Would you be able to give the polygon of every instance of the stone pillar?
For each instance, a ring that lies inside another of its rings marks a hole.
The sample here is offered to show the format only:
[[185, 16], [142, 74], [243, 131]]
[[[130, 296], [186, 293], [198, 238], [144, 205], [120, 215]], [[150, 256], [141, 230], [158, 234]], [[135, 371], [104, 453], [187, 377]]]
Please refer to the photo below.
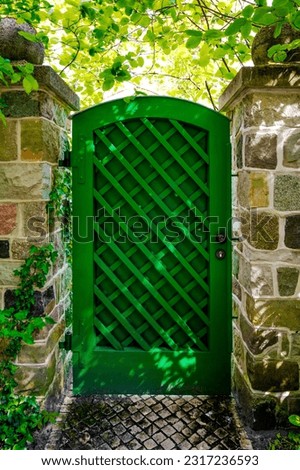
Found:
[[19, 383], [18, 390], [22, 393], [33, 394], [40, 397], [46, 406], [53, 409], [59, 400], [65, 384], [67, 365], [70, 361], [65, 352], [59, 350], [58, 343], [64, 332], [66, 310], [70, 307], [71, 273], [65, 259], [63, 247], [61, 243], [61, 227], [56, 225], [54, 230], [49, 228], [49, 221], [46, 207], [53, 182], [53, 173], [63, 156], [67, 140], [68, 121], [67, 117], [71, 110], [79, 110], [79, 99], [49, 66], [35, 65], [35, 77], [39, 84], [39, 90], [27, 95], [20, 84], [1, 88], [1, 99], [5, 104], [6, 126], [0, 122], [0, 304], [0, 308], [10, 307], [13, 301], [13, 291], [19, 282], [12, 272], [28, 257], [28, 250], [31, 245], [46, 244], [53, 240], [59, 252], [59, 258], [52, 270], [44, 288], [36, 293], [36, 303], [34, 307], [34, 315], [49, 315], [55, 320], [55, 324], [45, 328], [37, 335], [34, 345], [24, 345], [17, 360], [18, 369], [17, 378]]
[[227, 112], [232, 121], [232, 131], [234, 207], [234, 216], [239, 220], [242, 239], [238, 242], [233, 242], [233, 294], [234, 328], [234, 389], [244, 414], [254, 429], [265, 429], [273, 427], [282, 419], [286, 425], [286, 415], [300, 412], [299, 370], [300, 362], [300, 281], [299, 277], [300, 263], [300, 67], [295, 65], [285, 66], [266, 66], [244, 67], [225, 91], [220, 100], [221, 110]]

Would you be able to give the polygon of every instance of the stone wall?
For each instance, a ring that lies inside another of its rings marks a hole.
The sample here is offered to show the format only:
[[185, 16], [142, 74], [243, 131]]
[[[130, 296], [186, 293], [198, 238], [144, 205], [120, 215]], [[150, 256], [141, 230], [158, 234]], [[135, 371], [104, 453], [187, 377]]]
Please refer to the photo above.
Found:
[[33, 315], [49, 315], [55, 320], [55, 324], [44, 328], [37, 336], [34, 345], [24, 345], [17, 360], [19, 367], [17, 375], [19, 392], [34, 394], [43, 399], [48, 408], [55, 408], [66, 382], [66, 376], [70, 362], [65, 351], [59, 350], [58, 344], [64, 332], [65, 326], [65, 315], [70, 306], [71, 272], [66, 262], [62, 245], [61, 227], [57, 224], [53, 227], [49, 226], [47, 204], [53, 183], [53, 173], [59, 162], [63, 157], [68, 138], [67, 132], [69, 124], [67, 117], [71, 110], [78, 109], [79, 105], [77, 97], [49, 66], [35, 66], [35, 76], [39, 83], [39, 90], [27, 95], [20, 85], [1, 88], [1, 99], [5, 104], [6, 126], [0, 122], [0, 304], [0, 308], [9, 307], [13, 302], [13, 291], [19, 282], [12, 272], [20, 266], [26, 257], [30, 246], [44, 244], [54, 241], [55, 246], [60, 249], [59, 256], [44, 288], [35, 293], [36, 300]]
[[300, 195], [300, 68], [293, 66], [262, 66], [243, 68], [220, 99], [221, 108], [232, 118], [233, 181], [234, 216], [238, 219], [240, 242], [233, 242], [233, 296], [234, 326], [234, 389], [244, 413], [254, 428], [270, 428], [290, 413], [300, 413], [299, 369], [300, 363]]

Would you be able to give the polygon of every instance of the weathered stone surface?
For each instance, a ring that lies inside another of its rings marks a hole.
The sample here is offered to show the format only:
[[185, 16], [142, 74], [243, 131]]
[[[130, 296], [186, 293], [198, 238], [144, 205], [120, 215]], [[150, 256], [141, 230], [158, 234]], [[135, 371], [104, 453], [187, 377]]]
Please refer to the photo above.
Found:
[[48, 357], [52, 352], [57, 345], [64, 331], [65, 327], [64, 321], [62, 321], [54, 325], [49, 334], [48, 338], [44, 341], [37, 342], [32, 345], [24, 344], [18, 356], [17, 361], [18, 364], [42, 364], [46, 362]]
[[241, 258], [239, 278], [240, 283], [244, 287], [255, 297], [264, 296], [268, 296], [273, 295], [273, 278], [271, 268], [267, 266], [263, 265], [253, 265], [248, 262], [243, 258]]
[[1, 141], [0, 150], [0, 161], [11, 161], [16, 160], [18, 156], [17, 137], [17, 121], [7, 120], [5, 127], [3, 123], [0, 123], [0, 143]]
[[50, 230], [48, 220], [47, 206], [47, 202], [39, 202], [31, 201], [33, 202], [20, 203], [19, 206], [21, 214], [21, 218], [22, 222], [20, 225], [21, 232], [23, 237], [28, 237], [28, 241], [33, 242], [33, 243], [42, 239], [46, 238]]
[[300, 299], [270, 299], [266, 300], [254, 299], [247, 295], [246, 302], [247, 314], [250, 320], [255, 326], [266, 327], [281, 327], [288, 328], [293, 331], [298, 331], [300, 328]]
[[235, 278], [237, 277], [233, 277], [232, 286], [232, 291], [234, 295], [236, 295], [239, 300], [241, 300], [241, 295], [242, 295], [241, 291], [241, 287], [239, 281]]
[[248, 167], [254, 168], [275, 169], [277, 165], [277, 135], [270, 133], [261, 134], [255, 133], [257, 134], [247, 134], [245, 137], [245, 145], [244, 149], [245, 157], [245, 166]]
[[54, 352], [48, 359], [46, 363], [42, 365], [31, 365], [25, 366], [23, 363], [22, 367], [19, 367], [15, 376], [18, 385], [16, 388], [16, 393], [22, 393], [28, 395], [32, 395], [43, 396], [47, 393], [48, 389], [54, 378], [56, 369], [56, 358]]
[[13, 274], [13, 270], [20, 268], [21, 264], [20, 262], [2, 260], [1, 262], [0, 277], [0, 285], [5, 286], [14, 286], [18, 285], [19, 281], [19, 278]]
[[289, 296], [294, 295], [295, 291], [298, 282], [299, 274], [299, 270], [296, 268], [282, 267], [277, 269], [278, 288], [280, 296]]
[[[274, 63], [274, 60], [268, 56], [268, 50], [273, 46], [279, 44], [286, 44], [290, 43], [295, 40], [300, 39], [300, 35], [299, 31], [295, 29], [290, 25], [286, 23], [282, 28], [279, 37], [274, 36], [276, 25], [269, 26], [265, 26], [261, 28], [254, 38], [251, 51], [253, 61], [255, 65], [262, 65], [271, 63]], [[287, 56], [284, 63], [293, 62], [300, 62], [300, 47], [291, 51], [287, 51]]]
[[242, 336], [250, 352], [256, 355], [265, 353], [270, 352], [270, 348], [274, 349], [274, 345], [277, 351], [278, 347], [278, 332], [274, 330], [269, 330], [265, 328], [256, 327], [252, 324], [241, 313], [240, 318], [240, 327], [242, 334]]
[[300, 249], [300, 215], [293, 215], [295, 216], [290, 216], [286, 218], [285, 231], [285, 241], [284, 239], [285, 245], [289, 248], [296, 249]]
[[33, 64], [42, 64], [44, 59], [44, 45], [41, 43], [29, 41], [20, 35], [19, 32], [21, 31], [32, 34], [36, 34], [35, 29], [26, 23], [18, 23], [14, 18], [3, 18], [0, 22], [0, 55], [13, 61], [17, 61], [24, 60]]
[[249, 191], [250, 187], [249, 176], [249, 172], [245, 171], [239, 171], [238, 173], [237, 192], [237, 196], [240, 207], [241, 206], [246, 208], [249, 207]]
[[[259, 263], [263, 261], [270, 263], [274, 262], [274, 253], [271, 251], [260, 251], [256, 250], [250, 245], [246, 245], [242, 248], [246, 258], [253, 262], [257, 262]], [[278, 248], [276, 251], [276, 261], [278, 262], [296, 264], [300, 264], [300, 250], [294, 250], [286, 248]]]
[[249, 353], [247, 356], [247, 364], [248, 376], [252, 387], [256, 390], [272, 392], [278, 392], [299, 390], [299, 367], [297, 362], [287, 361], [274, 361], [266, 360], [256, 361]]
[[[34, 305], [30, 308], [31, 315], [35, 317], [42, 316], [46, 315], [51, 312], [55, 305], [55, 298], [54, 289], [52, 285], [46, 289], [42, 291], [35, 291], [34, 294], [35, 301]], [[4, 295], [4, 300], [5, 308], [9, 308], [15, 305], [15, 298], [14, 291], [7, 289]]]
[[233, 348], [235, 360], [243, 370], [245, 370], [246, 364], [246, 352], [244, 344], [241, 335], [240, 331], [236, 328], [234, 328], [233, 331]]
[[286, 126], [298, 128], [300, 124], [299, 120], [300, 116], [300, 91], [298, 96], [296, 93], [291, 94], [285, 93], [283, 101], [283, 94], [281, 93], [276, 94], [274, 93], [270, 94], [261, 92], [255, 92], [252, 94], [247, 96], [244, 101], [245, 112], [244, 119], [244, 127], [258, 127], [263, 126], [268, 127], [279, 126]]
[[297, 332], [292, 335], [291, 336], [291, 355], [292, 357], [299, 356], [300, 358], [300, 333], [298, 332]]
[[254, 393], [250, 388], [247, 377], [247, 374], [235, 365], [233, 372], [233, 388], [236, 395], [240, 410], [245, 421], [255, 430], [262, 430], [273, 429], [276, 424], [276, 400], [270, 397], [266, 397], [265, 394]]
[[236, 145], [236, 165], [238, 169], [241, 169], [243, 166], [243, 139], [242, 134], [238, 139]]
[[62, 157], [62, 135], [60, 129], [49, 121], [44, 119], [30, 119], [26, 120], [22, 120], [21, 127], [21, 159], [27, 161], [45, 161], [55, 163]]
[[[13, 240], [11, 244], [11, 250], [12, 258], [15, 259], [24, 260], [28, 258], [30, 254], [30, 248], [32, 245], [32, 241], [27, 239], [13, 239]], [[42, 246], [42, 245], [44, 241], [42, 239], [40, 244], [36, 243], [36, 246]]]
[[243, 211], [241, 219], [243, 236], [248, 242], [251, 245], [255, 248], [261, 250], [274, 250], [277, 248], [279, 239], [279, 220], [277, 216], [270, 212], [259, 212], [254, 209], [249, 212]]
[[287, 211], [300, 210], [300, 176], [295, 176], [288, 174], [290, 175], [279, 175], [275, 177], [274, 190], [274, 208], [283, 211]]
[[233, 248], [232, 257], [232, 274], [237, 277], [239, 272], [239, 266], [240, 254], [234, 249]]
[[[246, 118], [244, 113], [244, 127], [258, 126], [262, 124], [262, 120], [268, 126], [272, 126], [277, 124], [277, 119], [272, 121], [274, 115], [268, 112], [270, 108], [276, 112], [276, 116], [282, 121], [281, 111], [285, 109], [285, 104], [290, 106], [290, 103], [299, 103], [299, 99], [296, 95], [299, 85], [300, 74], [298, 65], [286, 64], [281, 65], [263, 66], [247, 66], [242, 68], [221, 96], [219, 100], [219, 109], [228, 112], [240, 105], [239, 101], [242, 99], [245, 106], [243, 109], [246, 113], [249, 111], [251, 117], [253, 111], [258, 119], [251, 123]], [[248, 108], [248, 101], [249, 95], [252, 102], [261, 108], [261, 115], [250, 107]], [[277, 103], [277, 108], [269, 101], [276, 95]], [[292, 118], [294, 122], [298, 122], [289, 111], [288, 117]], [[261, 106], [260, 98], [264, 98], [263, 106]], [[291, 121], [287, 121], [287, 125], [293, 127]], [[295, 94], [290, 93], [291, 89], [296, 92]], [[255, 96], [252, 95], [254, 89]], [[284, 104], [282, 99], [284, 94]], [[294, 127], [299, 127], [299, 123]]]
[[48, 199], [50, 191], [50, 180], [51, 168], [47, 163], [39, 164], [23, 164], [12, 163], [0, 166], [0, 199], [14, 199], [19, 200], [23, 198], [26, 199]]
[[250, 180], [249, 203], [249, 207], [267, 207], [269, 204], [269, 191], [267, 173], [250, 172]]
[[0, 258], [5, 259], [5, 258], [9, 258], [10, 254], [9, 253], [9, 241], [7, 240], [0, 240]]
[[40, 89], [45, 89], [53, 92], [56, 97], [61, 100], [64, 105], [71, 110], [78, 111], [80, 106], [79, 103], [79, 97], [74, 92], [54, 70], [50, 66], [46, 66], [36, 66], [34, 72], [34, 76], [40, 85]]
[[284, 156], [283, 162], [284, 166], [288, 167], [299, 168], [300, 166], [300, 133], [298, 129], [288, 135], [284, 141], [283, 148], [283, 158]]
[[15, 230], [17, 222], [17, 205], [15, 204], [0, 204], [0, 234], [1, 236], [10, 234]]

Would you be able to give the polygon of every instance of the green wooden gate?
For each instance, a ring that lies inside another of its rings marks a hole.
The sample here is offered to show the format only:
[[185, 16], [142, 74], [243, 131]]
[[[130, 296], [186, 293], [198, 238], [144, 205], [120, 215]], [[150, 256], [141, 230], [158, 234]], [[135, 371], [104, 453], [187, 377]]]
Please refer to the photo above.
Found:
[[225, 394], [230, 392], [231, 321], [230, 218], [230, 165], [229, 122], [224, 116], [197, 104], [182, 100], [162, 97], [142, 97], [131, 100], [119, 100], [104, 103], [79, 113], [73, 117], [73, 152], [72, 157], [73, 179], [74, 260], [73, 277], [74, 299], [73, 347], [74, 357], [74, 392], [83, 394], [92, 393], [136, 393]]

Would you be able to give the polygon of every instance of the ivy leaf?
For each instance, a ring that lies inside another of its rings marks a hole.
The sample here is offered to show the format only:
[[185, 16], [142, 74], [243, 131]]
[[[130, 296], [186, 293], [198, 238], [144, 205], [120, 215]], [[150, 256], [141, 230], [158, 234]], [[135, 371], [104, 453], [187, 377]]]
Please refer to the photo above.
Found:
[[29, 94], [33, 91], [37, 91], [39, 88], [38, 82], [36, 80], [32, 75], [27, 75], [29, 76], [25, 76], [22, 82], [24, 89], [27, 94]]
[[298, 415], [292, 415], [288, 417], [289, 421], [292, 425], [300, 427], [300, 416]]

